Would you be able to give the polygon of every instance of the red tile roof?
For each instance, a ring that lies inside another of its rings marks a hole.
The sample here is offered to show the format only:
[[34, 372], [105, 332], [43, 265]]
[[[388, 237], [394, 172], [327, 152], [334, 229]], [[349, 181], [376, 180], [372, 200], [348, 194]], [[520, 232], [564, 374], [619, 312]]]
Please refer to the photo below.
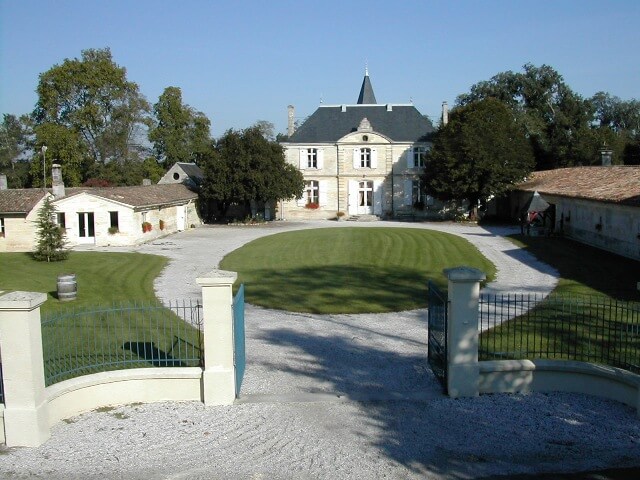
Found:
[[44, 196], [45, 192], [41, 189], [9, 189], [5, 190], [0, 190], [0, 213], [5, 214], [28, 214]]
[[541, 195], [545, 194], [623, 204], [625, 205], [640, 206], [640, 166], [600, 166], [596, 167], [575, 167], [535, 172], [524, 182], [517, 186], [517, 190], [530, 191], [538, 191]]
[[136, 208], [153, 207], [163, 205], [183, 203], [187, 201], [197, 199], [198, 195], [181, 184], [157, 184], [145, 186], [109, 187], [80, 187], [66, 188], [66, 198], [85, 192], [89, 194], [97, 196]]

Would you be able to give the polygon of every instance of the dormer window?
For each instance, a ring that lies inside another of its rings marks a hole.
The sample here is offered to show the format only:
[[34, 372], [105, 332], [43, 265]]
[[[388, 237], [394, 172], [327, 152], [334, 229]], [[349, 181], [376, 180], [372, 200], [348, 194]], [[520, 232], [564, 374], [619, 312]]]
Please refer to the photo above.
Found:
[[371, 149], [369, 148], [364, 148], [360, 150], [360, 167], [363, 168], [371, 168]]

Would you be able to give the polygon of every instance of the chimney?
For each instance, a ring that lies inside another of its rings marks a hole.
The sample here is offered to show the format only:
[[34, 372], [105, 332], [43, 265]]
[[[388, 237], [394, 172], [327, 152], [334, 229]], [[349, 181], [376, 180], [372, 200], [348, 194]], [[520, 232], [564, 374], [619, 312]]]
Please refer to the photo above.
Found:
[[8, 188], [7, 176], [3, 173], [1, 174], [0, 175], [0, 190], [7, 190]]
[[52, 166], [52, 192], [55, 198], [60, 198], [65, 196], [65, 188], [62, 177], [61, 166], [55, 163]]
[[143, 180], [142, 185], [144, 186], [148, 186], [152, 185], [152, 183], [150, 179], [146, 178], [144, 179]]
[[442, 126], [446, 126], [448, 123], [448, 117], [449, 113], [448, 109], [448, 105], [446, 101], [445, 100], [442, 104], [442, 117], [441, 122]]
[[294, 119], [295, 109], [293, 105], [289, 105], [288, 108], [288, 125], [287, 134], [290, 138], [295, 132], [295, 124]]
[[608, 147], [608, 145], [604, 142], [599, 152], [601, 157], [601, 162], [602, 166], [611, 166], [612, 164], [612, 157], [613, 153], [612, 149]]

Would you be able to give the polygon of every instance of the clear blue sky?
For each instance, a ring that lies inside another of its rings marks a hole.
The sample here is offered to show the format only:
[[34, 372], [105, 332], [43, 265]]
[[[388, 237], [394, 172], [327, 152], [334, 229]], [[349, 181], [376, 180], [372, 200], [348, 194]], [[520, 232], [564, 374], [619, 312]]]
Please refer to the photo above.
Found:
[[367, 63], [378, 103], [407, 103], [411, 99], [420, 111], [437, 121], [443, 100], [452, 105], [459, 94], [467, 92], [471, 85], [506, 70], [520, 71], [525, 63], [550, 65], [558, 71], [572, 89], [586, 98], [602, 90], [627, 100], [640, 97], [640, 1], [546, 0], [425, 1], [411, 0], [325, 1], [121, 0], [0, 0], [0, 113], [22, 114], [33, 111], [38, 75], [67, 58], [79, 57], [82, 49], [110, 47], [116, 63], [126, 68], [129, 80], [136, 82], [152, 104], [168, 85], [182, 88], [184, 102], [208, 115], [216, 138], [229, 128], [244, 128], [259, 120], [272, 121], [280, 133], [286, 130], [287, 104], [294, 104], [297, 117], [304, 118], [315, 110], [322, 99], [325, 104], [355, 103]]

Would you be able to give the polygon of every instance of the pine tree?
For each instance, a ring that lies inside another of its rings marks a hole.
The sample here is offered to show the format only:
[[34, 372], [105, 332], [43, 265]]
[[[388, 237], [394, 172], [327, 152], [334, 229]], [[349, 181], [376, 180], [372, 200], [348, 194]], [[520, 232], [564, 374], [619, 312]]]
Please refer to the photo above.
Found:
[[46, 261], [48, 262], [65, 260], [68, 256], [68, 251], [66, 248], [66, 240], [64, 230], [57, 225], [53, 220], [56, 210], [52, 202], [50, 197], [47, 197], [39, 213], [36, 221], [37, 227], [37, 242], [36, 249], [33, 253], [33, 257], [39, 261]]

